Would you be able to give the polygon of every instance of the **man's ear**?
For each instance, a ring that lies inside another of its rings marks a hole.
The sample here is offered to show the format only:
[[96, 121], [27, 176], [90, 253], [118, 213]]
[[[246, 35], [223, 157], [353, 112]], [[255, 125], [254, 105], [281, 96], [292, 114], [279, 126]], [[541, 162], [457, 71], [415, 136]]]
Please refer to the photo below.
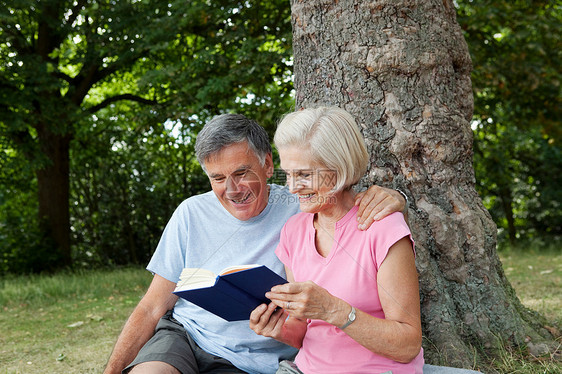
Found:
[[264, 167], [266, 168], [266, 174], [267, 178], [273, 177], [272, 176], [274, 172], [274, 167], [271, 153], [269, 153], [266, 155]]

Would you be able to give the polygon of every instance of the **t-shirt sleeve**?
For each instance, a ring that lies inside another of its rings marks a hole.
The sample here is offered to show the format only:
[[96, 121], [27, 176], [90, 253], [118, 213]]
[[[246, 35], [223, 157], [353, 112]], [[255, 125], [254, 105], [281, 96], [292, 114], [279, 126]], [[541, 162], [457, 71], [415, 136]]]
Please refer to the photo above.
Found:
[[288, 228], [289, 223], [286, 223], [281, 230], [279, 243], [275, 251], [275, 253], [279, 259], [284, 265], [290, 269], [292, 269], [292, 266], [290, 262], [290, 253], [288, 249], [289, 242], [287, 238], [288, 238], [287, 234]]
[[[388, 254], [390, 248], [401, 239], [407, 236], [410, 240], [414, 249], [414, 242], [409, 228], [402, 213], [396, 212], [386, 217], [372, 225], [374, 241], [376, 267], [378, 269]], [[414, 250], [414, 256], [415, 254], [415, 248]]]
[[181, 272], [185, 266], [186, 242], [188, 227], [187, 208], [185, 201], [176, 209], [166, 226], [156, 249], [146, 269], [153, 273], [157, 274], [170, 281], [176, 283], [179, 279]]

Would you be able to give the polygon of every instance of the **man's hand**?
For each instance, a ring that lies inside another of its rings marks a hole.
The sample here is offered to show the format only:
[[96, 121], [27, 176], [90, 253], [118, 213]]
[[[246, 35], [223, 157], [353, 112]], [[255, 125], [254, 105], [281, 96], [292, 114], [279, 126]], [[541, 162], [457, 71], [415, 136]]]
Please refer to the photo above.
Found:
[[259, 335], [274, 338], [280, 341], [283, 337], [283, 326], [288, 316], [288, 315], [283, 309], [279, 308], [273, 303], [268, 304], [270, 305], [263, 304], [254, 309], [250, 316], [250, 328]]
[[289, 317], [288, 312], [282, 308], [278, 308], [276, 304], [272, 302], [269, 305], [263, 304], [259, 306], [251, 313], [250, 320], [250, 328], [260, 335], [273, 338], [298, 349], [302, 348], [302, 341], [306, 332], [307, 326], [306, 321], [301, 320]]
[[361, 230], [365, 230], [369, 228], [374, 221], [377, 221], [395, 212], [402, 212], [407, 220], [407, 208], [405, 199], [398, 191], [374, 185], [370, 187], [367, 191], [361, 192], [356, 195], [355, 201], [355, 205], [359, 205], [359, 209], [357, 213], [358, 228]]

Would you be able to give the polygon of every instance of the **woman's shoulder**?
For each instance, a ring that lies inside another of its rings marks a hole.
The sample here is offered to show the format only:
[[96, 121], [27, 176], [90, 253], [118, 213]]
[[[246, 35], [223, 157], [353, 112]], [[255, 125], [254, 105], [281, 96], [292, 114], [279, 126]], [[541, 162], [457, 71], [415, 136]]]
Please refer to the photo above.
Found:
[[375, 221], [367, 231], [368, 233], [376, 235], [376, 234], [385, 233], [395, 232], [397, 231], [410, 233], [409, 227], [405, 220], [404, 215], [400, 212], [395, 212], [377, 221]]
[[285, 225], [285, 227], [292, 228], [297, 227], [301, 228], [305, 228], [308, 223], [310, 223], [313, 217], [313, 214], [309, 213], [301, 212], [299, 212], [288, 219]]
[[405, 219], [405, 218], [402, 212], [394, 212], [383, 218], [378, 221], [374, 222], [373, 225], [385, 226], [388, 225], [407, 225]]

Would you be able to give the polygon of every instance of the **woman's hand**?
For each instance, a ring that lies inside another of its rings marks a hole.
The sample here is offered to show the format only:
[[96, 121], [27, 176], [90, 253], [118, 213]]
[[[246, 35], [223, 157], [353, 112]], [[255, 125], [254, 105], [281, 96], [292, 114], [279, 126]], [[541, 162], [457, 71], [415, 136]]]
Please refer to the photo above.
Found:
[[311, 281], [301, 282], [288, 283], [274, 287], [266, 295], [273, 303], [286, 311], [291, 317], [301, 319], [319, 319], [335, 325], [344, 325], [346, 316], [349, 312], [349, 305], [344, 301], [330, 294], [328, 291]]

